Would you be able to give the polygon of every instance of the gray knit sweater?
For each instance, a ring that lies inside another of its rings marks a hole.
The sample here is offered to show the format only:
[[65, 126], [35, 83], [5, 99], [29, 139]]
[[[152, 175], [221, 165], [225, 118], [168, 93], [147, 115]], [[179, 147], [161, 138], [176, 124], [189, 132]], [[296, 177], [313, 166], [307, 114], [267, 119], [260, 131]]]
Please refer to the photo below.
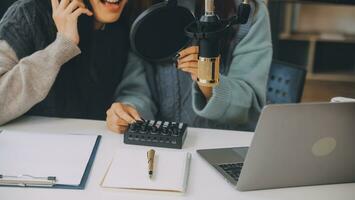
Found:
[[[213, 94], [208, 102], [188, 73], [178, 71], [172, 64], [156, 67], [154, 72], [148, 71], [149, 74], [148, 79], [152, 86], [153, 96], [158, 98], [156, 101], [159, 112], [157, 118], [169, 121], [179, 121], [188, 123], [190, 126], [199, 127], [223, 129], [244, 130], [253, 130], [259, 116], [261, 110], [265, 104], [266, 100], [266, 87], [272, 56], [272, 51], [271, 36], [268, 11], [264, 0], [250, 1], [252, 8], [252, 12], [246, 25], [241, 25], [236, 33], [235, 39], [230, 45], [231, 53], [230, 60], [228, 65], [221, 66], [220, 84], [213, 89]], [[241, 0], [235, 0], [238, 6]]]

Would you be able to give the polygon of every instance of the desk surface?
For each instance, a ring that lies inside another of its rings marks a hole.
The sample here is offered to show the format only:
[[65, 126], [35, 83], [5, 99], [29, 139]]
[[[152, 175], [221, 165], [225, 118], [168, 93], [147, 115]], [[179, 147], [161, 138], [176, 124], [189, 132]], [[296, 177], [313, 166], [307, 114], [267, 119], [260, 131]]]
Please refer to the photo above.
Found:
[[190, 128], [182, 151], [188, 151], [192, 153], [191, 170], [186, 194], [178, 194], [159, 192], [138, 192], [123, 190], [103, 189], [99, 185], [110, 162], [116, 151], [122, 148], [147, 148], [143, 147], [123, 144], [123, 135], [113, 133], [107, 130], [104, 122], [100, 121], [30, 117], [26, 117], [0, 128], [1, 129], [15, 130], [33, 132], [64, 133], [100, 134], [103, 136], [85, 190], [44, 189], [30, 188], [18, 188], [0, 187], [0, 200], [38, 199], [65, 200], [71, 199], [82, 200], [133, 200], [137, 199], [142, 200], [148, 199], [161, 200], [183, 200], [187, 199], [196, 200], [222, 199], [264, 200], [292, 199], [313, 200], [319, 199], [326, 200], [353, 200], [355, 197], [355, 184], [343, 184], [292, 188], [282, 189], [266, 190], [247, 192], [239, 192], [226, 182], [223, 177], [210, 166], [196, 153], [196, 149], [205, 148], [214, 148], [244, 146], [249, 146], [253, 135], [252, 133]]

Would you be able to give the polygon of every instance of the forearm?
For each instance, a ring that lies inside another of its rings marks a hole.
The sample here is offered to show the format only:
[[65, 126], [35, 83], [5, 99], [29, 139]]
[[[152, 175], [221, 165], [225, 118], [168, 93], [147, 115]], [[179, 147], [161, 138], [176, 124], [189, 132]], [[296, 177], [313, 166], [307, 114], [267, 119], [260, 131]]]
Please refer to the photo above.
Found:
[[[196, 113], [200, 116], [204, 118], [217, 121], [226, 123], [233, 122], [244, 123], [248, 117], [248, 112], [247, 112], [250, 107], [252, 100], [252, 91], [242, 82], [236, 81], [232, 81], [228, 78], [224, 76], [221, 76], [220, 84], [213, 89], [213, 94], [210, 99], [206, 99], [195, 82], [193, 89], [193, 107]], [[235, 98], [235, 96], [241, 96], [239, 98]], [[234, 92], [240, 93], [238, 95]]]
[[197, 83], [200, 90], [206, 99], [206, 101], [210, 101], [208, 100], [212, 97], [213, 91], [213, 87], [209, 87], [203, 86], [198, 83]]
[[0, 125], [20, 116], [26, 112], [32, 107], [44, 99], [47, 95], [56, 78], [61, 66], [68, 61], [80, 53], [80, 51], [78, 47], [70, 41], [60, 35], [58, 35], [55, 41], [46, 48], [36, 52], [29, 56], [18, 60], [16, 55], [12, 48], [4, 41], [0, 41]]
[[[242, 124], [247, 123], [250, 118], [250, 113], [259, 113], [263, 106], [264, 106], [266, 93], [266, 85], [268, 76], [269, 66], [271, 62], [272, 52], [271, 46], [257, 51], [249, 55], [245, 55], [239, 59], [235, 59], [236, 62], [234, 62], [229, 74], [227, 76], [221, 75], [219, 85], [213, 88], [212, 95], [208, 101], [199, 89], [195, 82], [193, 86], [193, 107], [196, 113], [200, 116], [211, 120], [215, 120], [223, 123]], [[240, 71], [240, 67], [237, 66], [244, 66], [248, 71], [247, 73]], [[265, 58], [262, 60], [252, 59], [255, 57], [260, 57]]]

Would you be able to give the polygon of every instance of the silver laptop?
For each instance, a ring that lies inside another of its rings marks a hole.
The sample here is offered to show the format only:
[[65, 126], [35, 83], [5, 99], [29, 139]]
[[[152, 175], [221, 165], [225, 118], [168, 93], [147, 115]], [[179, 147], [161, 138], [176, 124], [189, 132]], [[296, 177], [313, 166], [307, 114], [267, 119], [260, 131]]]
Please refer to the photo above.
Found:
[[344, 183], [355, 182], [355, 103], [315, 103], [310, 104], [298, 104], [270, 105], [264, 108], [260, 117], [251, 146], [238, 148], [212, 149], [199, 150], [197, 151], [201, 156], [224, 176], [231, 184], [241, 191], [312, 185]]

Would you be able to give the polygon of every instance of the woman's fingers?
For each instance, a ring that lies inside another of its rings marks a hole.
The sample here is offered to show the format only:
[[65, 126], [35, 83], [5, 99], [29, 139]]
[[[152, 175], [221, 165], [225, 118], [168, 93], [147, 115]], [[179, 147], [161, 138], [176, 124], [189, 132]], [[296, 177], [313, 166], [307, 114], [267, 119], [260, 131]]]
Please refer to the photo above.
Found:
[[76, 1], [72, 1], [67, 7], [66, 6], [65, 13], [69, 14], [73, 13], [76, 9], [80, 7], [81, 8], [85, 8], [85, 4], [82, 2], [75, 0]]
[[111, 107], [107, 112], [107, 115], [114, 114], [114, 117], [112, 118], [115, 122], [116, 124], [125, 125], [131, 124], [135, 122], [137, 121], [135, 120], [141, 120], [141, 118], [139, 114], [136, 110], [136, 109], [128, 105], [123, 104], [119, 103], [114, 103]]
[[92, 16], [93, 14], [91, 11], [86, 8], [79, 8], [73, 12], [72, 16], [76, 19], [80, 16], [80, 15], [85, 14], [89, 16]]
[[59, 9], [65, 10], [65, 8], [69, 5], [70, 1], [71, 0], [60, 0], [60, 2], [58, 8]]
[[177, 65], [178, 63], [178, 69], [179, 69], [190, 74], [192, 79], [195, 81], [197, 80], [198, 70], [198, 62], [199, 50], [198, 46], [194, 46], [187, 48], [180, 52], [180, 56]]
[[109, 120], [112, 124], [119, 126], [129, 126], [129, 123], [126, 121], [122, 119], [118, 116], [117, 115], [117, 114], [113, 112], [112, 115]]
[[198, 68], [183, 68], [182, 71], [189, 73], [194, 76], [197, 76], [197, 72], [198, 74], [197, 69]]
[[114, 110], [115, 114], [121, 119], [130, 124], [135, 123], [135, 119], [129, 115], [126, 111], [122, 110]]
[[121, 134], [125, 133], [128, 128], [128, 127], [119, 126], [118, 129], [118, 133], [122, 133]]
[[107, 112], [107, 117], [106, 119], [107, 127], [111, 130], [115, 132], [124, 133], [127, 129], [129, 125], [137, 121], [142, 119], [136, 109], [128, 105], [127, 105], [120, 103], [114, 103], [111, 107]]
[[53, 11], [57, 9], [59, 5], [59, 0], [51, 0], [52, 10]]
[[142, 120], [137, 110], [132, 107], [128, 106], [127, 107], [126, 109], [130, 115], [137, 121]]
[[136, 122], [136, 120], [128, 113], [126, 109], [126, 105], [119, 103], [115, 103], [113, 106], [113, 110], [116, 115], [121, 119], [122, 119], [127, 122], [131, 124]]
[[121, 119], [114, 113], [112, 108], [110, 108], [107, 112], [107, 116], [106, 120], [107, 126], [111, 131], [119, 133], [124, 133], [126, 129], [127, 129], [129, 124], [125, 121]]
[[53, 10], [52, 16], [56, 26], [58, 32], [60, 33], [67, 38], [71, 40], [74, 44], [79, 44], [80, 38], [78, 28], [78, 17], [83, 14], [90, 16], [94, 15], [93, 14], [93, 13], [87, 9], [82, 1], [83, 0], [51, 0], [52, 4]]
[[181, 64], [186, 62], [190, 62], [192, 61], [197, 62], [198, 60], [199, 54], [190, 54], [184, 57], [185, 58], [178, 59], [178, 64]]
[[199, 47], [197, 46], [192, 46], [190, 47], [189, 47], [179, 52], [179, 59], [181, 59], [191, 54], [199, 54]]
[[107, 125], [110, 130], [117, 133], [123, 133], [127, 130], [128, 126], [120, 126], [113, 123], [108, 123]]
[[196, 76], [197, 78], [198, 72], [198, 66], [197, 62], [186, 62], [178, 65], [178, 69], [179, 69], [185, 72], [189, 73], [193, 76]]
[[179, 53], [180, 55], [180, 56], [177, 63], [179, 69], [185, 72], [190, 73], [192, 79], [195, 81], [197, 80], [198, 66], [199, 48], [198, 46], [193, 46], [183, 50]]
[[112, 108], [110, 108], [106, 113], [106, 124], [108, 129], [114, 132], [118, 132], [118, 127], [116, 124], [115, 126], [113, 122], [112, 122], [114, 117], [113, 115]]
[[198, 62], [196, 61], [188, 61], [190, 62], [181, 63], [183, 64], [178, 64], [178, 69], [184, 70], [182, 69], [186, 68], [196, 68], [196, 70], [198, 66]]

